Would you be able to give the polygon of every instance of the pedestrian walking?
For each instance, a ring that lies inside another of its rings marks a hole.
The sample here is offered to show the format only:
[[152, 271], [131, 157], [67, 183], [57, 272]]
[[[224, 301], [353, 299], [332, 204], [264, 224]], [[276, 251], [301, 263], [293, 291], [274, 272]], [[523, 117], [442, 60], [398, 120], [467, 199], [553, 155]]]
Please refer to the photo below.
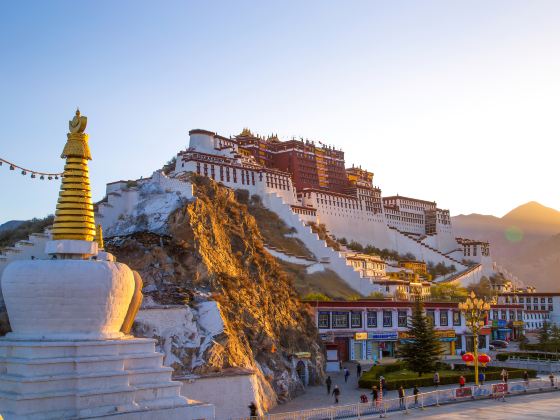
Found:
[[550, 373], [549, 377], [550, 381], [551, 387], [554, 387], [554, 377], [553, 373]]
[[480, 385], [484, 385], [485, 379], [485, 373], [481, 371], [480, 373], [479, 371], [479, 383]]
[[465, 386], [465, 382], [466, 382], [465, 378], [462, 374], [459, 379], [459, 384], [460, 388], [463, 388]]
[[330, 376], [328, 376], [326, 380], [327, 394], [328, 395], [332, 394], [331, 393], [332, 380]]
[[250, 409], [250, 418], [257, 417], [257, 407], [255, 403], [254, 402], [250, 402], [252, 403], [247, 407]]
[[350, 373], [348, 369], [349, 368], [344, 368], [344, 376], [345, 382], [346, 384], [350, 375]]
[[414, 402], [415, 406], [418, 406], [418, 398], [419, 390], [417, 386], [418, 385], [414, 385], [413, 392], [414, 398]]
[[398, 387], [398, 392], [400, 409], [405, 409], [405, 391], [402, 385], [400, 385], [399, 389]]
[[[527, 389], [529, 386], [529, 375], [527, 371], [524, 371], [523, 376], [524, 384]], [[526, 393], [526, 390], [525, 391]]]
[[336, 405], [337, 404], [339, 403], [339, 399], [341, 392], [338, 386], [338, 385], [335, 384], [332, 394], [334, 397]]
[[508, 371], [505, 369], [504, 368], [501, 372], [502, 381], [505, 383], [509, 382], [508, 381]]
[[366, 394], [361, 394], [360, 398], [360, 402], [363, 403], [368, 403], [368, 398]]
[[373, 385], [375, 386], [372, 386], [372, 393], [371, 391], [372, 397], [372, 403], [376, 405], [374, 406], [378, 406], [379, 391], [378, 390], [377, 386]]
[[357, 378], [359, 379], [361, 376], [362, 372], [362, 368], [360, 363], [358, 363], [357, 366], [356, 371], [357, 369]]
[[434, 374], [433, 381], [435, 388], [439, 388], [438, 387], [440, 383], [440, 377], [438, 372], [436, 371]]

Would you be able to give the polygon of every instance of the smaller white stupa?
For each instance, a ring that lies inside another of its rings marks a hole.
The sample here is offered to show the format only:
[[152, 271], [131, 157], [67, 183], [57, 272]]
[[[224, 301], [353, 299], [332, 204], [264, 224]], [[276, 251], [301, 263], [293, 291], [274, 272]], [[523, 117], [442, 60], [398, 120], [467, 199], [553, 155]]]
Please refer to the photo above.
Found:
[[211, 405], [189, 401], [180, 395], [181, 383], [171, 380], [172, 368], [162, 366], [163, 355], [155, 351], [155, 340], [131, 337], [129, 331], [141, 301], [142, 280], [125, 265], [114, 261], [113, 256], [101, 250], [102, 240], [100, 232], [96, 232], [89, 181], [88, 162], [91, 158], [85, 130], [87, 119], [77, 111], [72, 121], [62, 156], [66, 161], [53, 229], [53, 240], [48, 242], [46, 251], [53, 259], [13, 261], [3, 272], [1, 284], [12, 332], [0, 339], [0, 414], [6, 419], [77, 419], [103, 417], [123, 419], [214, 419], [214, 409]]

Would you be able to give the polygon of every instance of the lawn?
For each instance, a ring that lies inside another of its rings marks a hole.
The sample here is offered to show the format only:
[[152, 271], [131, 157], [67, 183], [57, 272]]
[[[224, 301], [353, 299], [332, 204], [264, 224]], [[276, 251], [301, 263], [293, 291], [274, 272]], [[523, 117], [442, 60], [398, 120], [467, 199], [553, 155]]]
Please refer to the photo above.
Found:
[[[391, 390], [397, 389], [401, 384], [405, 388], [410, 388], [416, 385], [422, 387], [433, 386], [433, 378], [434, 372], [426, 373], [420, 376], [415, 372], [409, 371], [401, 361], [392, 365], [384, 366], [375, 366], [363, 374], [359, 381], [359, 387], [369, 389], [374, 385], [379, 385], [379, 376], [382, 375], [386, 378], [386, 389]], [[448, 365], [442, 364], [438, 370], [440, 378], [440, 385], [453, 384], [458, 384], [460, 376], [463, 375], [467, 382], [474, 383], [474, 368], [463, 365], [457, 365], [455, 370], [451, 370]], [[488, 381], [501, 379], [500, 373], [502, 368], [494, 367], [480, 368], [485, 374], [486, 380]], [[523, 374], [523, 369], [508, 369], [509, 379], [521, 378]], [[528, 370], [530, 377], [536, 377], [536, 371]]]

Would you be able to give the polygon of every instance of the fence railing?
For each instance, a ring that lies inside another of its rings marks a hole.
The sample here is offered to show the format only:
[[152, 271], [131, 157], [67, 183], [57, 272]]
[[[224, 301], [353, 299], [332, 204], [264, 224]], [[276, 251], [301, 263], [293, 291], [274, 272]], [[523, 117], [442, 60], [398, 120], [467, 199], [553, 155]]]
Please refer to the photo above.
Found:
[[556, 373], [560, 372], [560, 361], [542, 360], [519, 358], [512, 358], [505, 361], [496, 361], [492, 363], [493, 366], [508, 367], [512, 368], [527, 369], [534, 370], [540, 372], [552, 373]]
[[554, 390], [558, 389], [558, 380], [555, 376], [553, 379], [532, 379], [528, 381], [511, 381], [507, 383], [494, 383], [477, 386], [471, 386], [460, 388], [452, 388], [420, 393], [416, 396], [407, 396], [403, 398], [385, 399], [381, 402], [377, 401], [346, 405], [341, 405], [260, 416], [239, 418], [229, 420], [327, 420], [347, 418], [359, 418], [365, 416], [375, 415], [385, 417], [387, 413], [399, 411], [406, 411], [444, 404], [488, 398], [504, 399], [511, 395], [537, 391]]

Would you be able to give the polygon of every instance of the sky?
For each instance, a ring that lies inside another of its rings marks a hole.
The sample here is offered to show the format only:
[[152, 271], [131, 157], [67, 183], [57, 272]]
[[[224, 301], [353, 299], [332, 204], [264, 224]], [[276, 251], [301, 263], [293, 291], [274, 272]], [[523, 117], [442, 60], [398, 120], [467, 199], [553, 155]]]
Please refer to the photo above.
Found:
[[[556, 1], [300, 1], [24, 1], [0, 3], [0, 157], [37, 171], [60, 172], [64, 163], [60, 156], [71, 119], [77, 106], [87, 118], [92, 156], [90, 170], [94, 200], [104, 197], [106, 182], [148, 176], [188, 145], [188, 130], [200, 127], [229, 137], [247, 127], [259, 134], [277, 133], [281, 138], [304, 137], [344, 149], [347, 167], [356, 164], [375, 172], [374, 182], [385, 195], [399, 194], [435, 201], [453, 215], [473, 213], [501, 215], [531, 199], [560, 210], [560, 196], [557, 192], [560, 80], [560, 2]], [[41, 217], [54, 212], [59, 183], [27, 177], [0, 166], [0, 221]]]

